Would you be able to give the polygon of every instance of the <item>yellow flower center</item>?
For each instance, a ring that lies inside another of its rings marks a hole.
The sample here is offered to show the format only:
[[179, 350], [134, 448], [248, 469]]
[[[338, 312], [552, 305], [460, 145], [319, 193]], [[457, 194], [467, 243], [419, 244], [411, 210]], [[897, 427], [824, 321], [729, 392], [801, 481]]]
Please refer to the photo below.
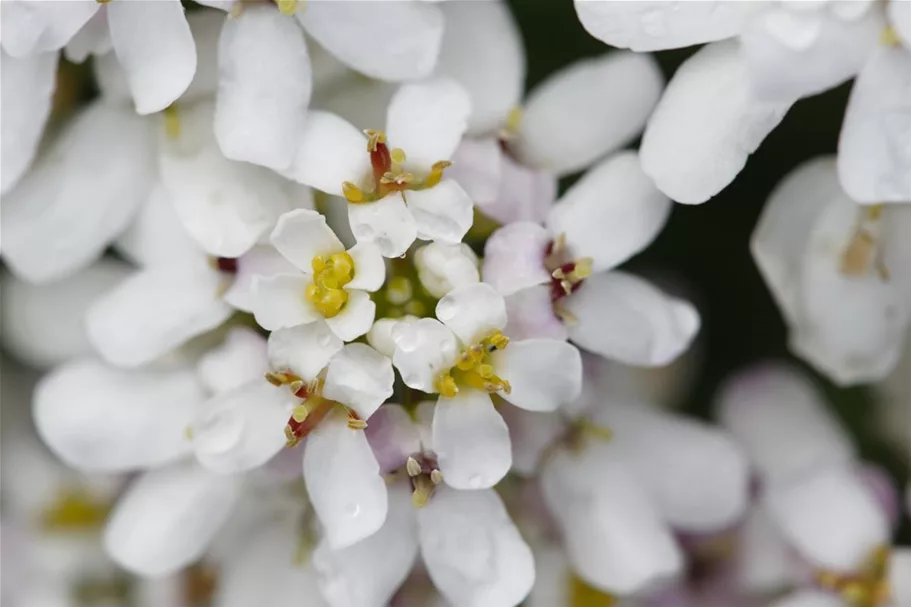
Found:
[[890, 591], [888, 579], [890, 552], [888, 547], [883, 546], [876, 549], [862, 569], [857, 574], [845, 574], [828, 571], [817, 572], [817, 581], [821, 587], [836, 593], [844, 599], [849, 607], [884, 607], [890, 600]]
[[463, 350], [454, 366], [436, 378], [434, 384], [435, 389], [443, 396], [452, 398], [458, 393], [460, 386], [467, 386], [491, 393], [502, 392], [507, 394], [512, 391], [509, 382], [497, 376], [491, 360], [492, 353], [506, 348], [509, 340], [501, 331], [497, 330], [475, 344]]
[[312, 259], [313, 280], [306, 290], [306, 297], [321, 313], [326, 318], [332, 318], [339, 314], [344, 307], [348, 300], [348, 294], [344, 287], [354, 279], [354, 261], [347, 252], [340, 252], [327, 256], [317, 256]]
[[568, 606], [572, 607], [614, 607], [617, 603], [616, 598], [597, 589], [589, 585], [575, 575], [572, 575], [569, 584], [568, 592], [569, 596]]
[[50, 531], [71, 531], [76, 530], [99, 529], [103, 525], [109, 511], [109, 505], [96, 499], [85, 490], [78, 488], [64, 488], [51, 505], [42, 513], [41, 522], [43, 528]]

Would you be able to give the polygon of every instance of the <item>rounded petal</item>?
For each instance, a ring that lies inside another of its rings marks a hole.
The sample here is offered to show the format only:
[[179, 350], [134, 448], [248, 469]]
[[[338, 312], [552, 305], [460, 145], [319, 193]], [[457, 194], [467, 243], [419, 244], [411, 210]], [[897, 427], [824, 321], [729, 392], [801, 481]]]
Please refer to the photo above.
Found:
[[656, 60], [652, 56], [617, 51], [599, 58], [582, 60], [559, 72], [534, 89], [528, 98], [517, 144], [518, 154], [525, 164], [563, 176], [582, 170], [606, 154], [626, 145], [640, 133], [659, 98], [663, 87], [663, 79]]
[[14, 1], [3, 4], [2, 21], [2, 41], [3, 51], [14, 57], [23, 57], [44, 52], [60, 50], [91, 18], [99, 8], [95, 3], [84, 1], [75, 1], [51, 4], [43, 2]]
[[442, 4], [446, 27], [436, 72], [451, 77], [464, 86], [470, 95], [472, 111], [469, 121], [469, 130], [474, 133], [493, 133], [502, 127], [510, 110], [520, 103], [525, 79], [525, 55], [521, 34], [506, 2], [462, 3]]
[[770, 486], [764, 496], [764, 501], [773, 519], [779, 526], [784, 536], [795, 549], [814, 566], [841, 572], [855, 572], [864, 564], [876, 548], [887, 543], [890, 536], [889, 524], [886, 516], [860, 478], [850, 467], [830, 466], [789, 483]]
[[191, 428], [192, 443], [198, 462], [206, 468], [220, 474], [230, 474], [249, 470], [263, 465], [279, 452], [286, 444], [284, 430], [292, 409], [299, 401], [286, 386], [276, 387], [260, 377], [248, 381], [236, 388], [218, 393], [197, 408]]
[[846, 464], [854, 459], [855, 454], [849, 436], [828, 411], [819, 388], [796, 370], [786, 366], [768, 364], [750, 369], [729, 380], [721, 390], [718, 405], [720, 421], [734, 436], [747, 453], [757, 472], [771, 483], [802, 478], [813, 471], [829, 465]]
[[438, 457], [440, 471], [446, 484], [456, 489], [481, 489], [493, 487], [506, 475], [512, 463], [510, 439], [508, 429], [503, 419], [494, 407], [490, 397], [487, 393], [470, 388], [462, 388], [454, 398], [440, 398], [437, 402], [432, 424], [432, 442]]
[[207, 351], [200, 359], [197, 365], [197, 373], [209, 392], [213, 394], [228, 391], [255, 379], [262, 379], [264, 374], [269, 370], [266, 338], [249, 327], [239, 326], [231, 328], [221, 345]]
[[613, 445], [628, 463], [666, 521], [677, 530], [705, 533], [723, 530], [735, 524], [745, 512], [749, 503], [749, 467], [747, 459], [733, 439], [710, 425], [656, 410], [643, 403], [620, 403], [606, 402], [595, 414], [596, 422], [611, 429]]
[[385, 317], [377, 319], [366, 336], [367, 343], [372, 347], [382, 354], [391, 358], [393, 357], [395, 350], [395, 342], [392, 336], [393, 327], [402, 321], [399, 319]]
[[152, 2], [133, 0], [106, 7], [112, 42], [119, 61], [126, 72], [137, 113], [148, 114], [160, 111], [166, 108], [186, 91], [195, 74], [197, 63], [196, 49], [191, 31], [184, 15], [184, 9], [178, 0], [167, 0]]
[[364, 204], [348, 204], [348, 218], [352, 233], [358, 242], [370, 242], [378, 247], [384, 257], [393, 258], [404, 255], [417, 237], [417, 225], [402, 196], [393, 193], [376, 202]]
[[206, 267], [182, 266], [157, 266], [138, 271], [94, 303], [86, 314], [86, 324], [90, 340], [101, 355], [110, 363], [124, 367], [134, 367], [151, 361], [182, 345], [188, 340], [220, 325], [231, 315], [232, 309], [219, 298], [223, 277]]
[[659, 189], [676, 201], [688, 204], [703, 203], [726, 187], [737, 175], [768, 133], [777, 126], [790, 106], [789, 102], [760, 102], [751, 93], [747, 67], [737, 42], [730, 41], [710, 44], [696, 53], [679, 68], [670, 82], [646, 128], [640, 149], [643, 171], [653, 178]]
[[303, 272], [312, 274], [312, 262], [315, 257], [328, 255], [344, 251], [343, 245], [326, 223], [326, 218], [315, 210], [307, 209], [299, 209], [283, 214], [279, 219], [271, 235], [271, 242], [282, 255]]
[[376, 306], [367, 292], [358, 290], [348, 291], [348, 300], [339, 314], [331, 318], [327, 318], [326, 322], [332, 331], [345, 342], [352, 341], [367, 333], [373, 325], [376, 311]]
[[345, 345], [343, 349], [333, 356], [328, 365], [323, 392], [324, 397], [338, 402], [355, 411], [361, 420], [367, 420], [393, 393], [394, 375], [390, 359], [365, 344], [354, 343]]
[[911, 552], [906, 548], [897, 547], [892, 550], [890, 562], [889, 580], [893, 599], [897, 605], [905, 604], [911, 602]]
[[569, 343], [553, 339], [528, 339], [511, 342], [506, 349], [495, 353], [492, 362], [498, 375], [510, 383], [511, 392], [500, 395], [507, 401], [521, 408], [532, 411], [552, 411], [563, 405], [574, 401], [580, 396], [582, 385], [582, 362], [578, 349]]
[[579, 289], [563, 300], [563, 307], [575, 318], [566, 325], [571, 340], [582, 348], [628, 364], [647, 366], [663, 366], [673, 361], [688, 349], [700, 327], [700, 315], [690, 303], [668, 296], [644, 280], [624, 272], [615, 271], [587, 277]]
[[434, 68], [443, 38], [443, 17], [439, 8], [423, 2], [399, 2], [381, 3], [360, 0], [349, 2], [318, 2], [295, 14], [308, 34], [339, 60], [365, 75], [382, 80], [408, 80], [428, 76]]
[[116, 250], [137, 266], [143, 267], [154, 265], [180, 265], [184, 263], [199, 263], [204, 259], [205, 253], [195, 239], [189, 234], [176, 211], [173, 199], [168, 191], [162, 184], [158, 182], [135, 218], [125, 231], [121, 233], [115, 244]]
[[185, 436], [185, 431], [192, 417], [194, 409], [204, 398], [203, 389], [192, 371], [128, 371], [111, 368], [96, 360], [80, 359], [59, 367], [40, 382], [34, 395], [34, 418], [39, 433], [47, 445], [70, 466], [96, 471], [118, 471], [157, 467], [176, 460], [190, 452], [190, 445]]
[[144, 576], [157, 577], [172, 573], [198, 560], [229, 517], [239, 493], [238, 479], [213, 474], [192, 463], [185, 463], [148, 472], [137, 480], [119, 501], [108, 521], [104, 535], [104, 544], [108, 553], [122, 567]]
[[555, 314], [550, 285], [541, 285], [519, 291], [505, 298], [508, 322], [504, 332], [513, 340], [520, 340], [532, 338], [546, 338], [565, 341], [568, 337], [568, 333], [565, 322]]
[[368, 242], [360, 242], [347, 251], [354, 263], [354, 275], [352, 279], [345, 287], [346, 289], [373, 292], [381, 288], [385, 282], [386, 274], [385, 261], [378, 246]]
[[242, 311], [252, 313], [253, 289], [253, 280], [258, 276], [270, 276], [280, 274], [293, 274], [297, 272], [297, 268], [271, 246], [255, 246], [236, 261], [236, 272], [230, 286], [224, 292], [223, 299], [233, 307]]
[[130, 266], [113, 260], [103, 259], [97, 263], [65, 279], [45, 285], [32, 285], [5, 273], [0, 284], [0, 335], [5, 350], [31, 366], [46, 367], [62, 363], [77, 357], [91, 354], [93, 350], [83, 323], [85, 313], [94, 301], [130, 274]]
[[278, 170], [287, 169], [294, 158], [301, 134], [311, 93], [310, 62], [303, 34], [299, 25], [272, 7], [252, 5], [242, 10], [239, 16], [226, 21], [219, 42], [219, 62], [220, 74], [215, 116], [215, 132], [221, 149], [229, 159], [249, 162]]
[[364, 135], [349, 123], [334, 114], [323, 111], [309, 111], [307, 117], [293, 163], [283, 174], [289, 178], [335, 196], [343, 196], [342, 184], [346, 181], [358, 183], [370, 174], [370, 159], [366, 147], [367, 143]]
[[659, 4], [632, 2], [614, 2], [602, 0], [574, 0], [576, 12], [584, 28], [594, 37], [612, 46], [639, 51], [650, 51], [684, 47], [727, 38], [737, 35], [755, 12], [766, 7], [750, 2], [728, 2], [724, 0], [713, 0], [705, 2], [676, 4], [663, 3]]
[[[390, 402], [387, 406], [382, 406], [370, 417], [370, 422], [365, 432], [371, 447], [384, 474], [393, 473], [403, 468], [406, 464], [407, 458], [422, 450], [422, 441], [419, 427], [410, 416], [404, 407]], [[393, 498], [390, 493], [390, 516], [394, 508], [392, 504]]]
[[[16, 274], [32, 282], [46, 282], [59, 279], [92, 263], [128, 224], [141, 204], [146, 200], [153, 184], [155, 166], [152, 155], [153, 144], [149, 124], [128, 110], [97, 101], [72, 120], [13, 191], [4, 196], [2, 234], [4, 259]], [[104, 170], [99, 173], [98, 158], [104, 158]]]
[[557, 191], [557, 176], [550, 171], [534, 169], [518, 162], [508, 155], [503, 155], [501, 160], [499, 188], [493, 203], [475, 199], [475, 203], [480, 211], [497, 221], [504, 224], [519, 221], [544, 222], [556, 199]]
[[409, 191], [405, 199], [407, 207], [414, 219], [417, 231], [417, 238], [424, 240], [440, 241], [453, 244], [459, 243], [471, 227], [474, 218], [472, 201], [457, 182], [449, 178], [433, 187], [421, 190]]
[[0, 128], [4, 134], [2, 141], [2, 170], [0, 174], [0, 192], [5, 193], [14, 187], [31, 164], [35, 156], [51, 107], [52, 96], [55, 84], [58, 53], [41, 53], [15, 59], [0, 50], [0, 66], [4, 75], [4, 85], [2, 89], [2, 105], [4, 110], [0, 118]]
[[878, 48], [861, 71], [852, 89], [840, 135], [838, 149], [838, 174], [843, 187], [852, 198], [862, 203], [905, 202], [911, 200], [911, 148], [909, 134], [911, 130], [911, 95], [907, 92], [911, 84], [911, 53], [899, 45], [888, 48]]
[[491, 607], [520, 604], [531, 590], [535, 577], [535, 567], [531, 550], [510, 518], [499, 496], [492, 490], [460, 491], [439, 487], [426, 507], [418, 511], [418, 536], [426, 567], [435, 586], [451, 604], [468, 607]]
[[454, 364], [459, 352], [459, 347], [456, 337], [450, 329], [435, 319], [422, 318], [413, 321], [405, 320], [397, 322], [391, 329], [391, 337], [395, 344], [393, 363], [407, 386], [428, 393], [436, 392], [435, 379], [440, 372], [449, 369]]
[[304, 325], [276, 330], [271, 333], [268, 340], [268, 348], [269, 366], [276, 371], [290, 371], [308, 382], [316, 378], [327, 365], [333, 356], [342, 350], [344, 343], [329, 328], [322, 320]]
[[305, 297], [306, 287], [311, 281], [311, 277], [303, 274], [279, 274], [271, 276], [255, 276], [252, 283], [252, 308], [257, 323], [265, 329], [271, 331], [314, 322], [322, 319], [320, 313]]
[[442, 297], [455, 288], [479, 282], [478, 261], [477, 257], [468, 245], [463, 243], [455, 244], [433, 242], [416, 250], [414, 257], [414, 262], [421, 285], [434, 297]]
[[333, 549], [346, 548], [376, 533], [385, 521], [388, 507], [386, 485], [363, 431], [350, 429], [341, 416], [337, 415], [326, 419], [308, 436], [303, 466], [308, 495], [325, 532], [325, 538]]
[[551, 280], [551, 274], [544, 265], [544, 258], [554, 237], [547, 229], [535, 223], [529, 222], [516, 222], [504, 226], [493, 233], [485, 244], [482, 274], [484, 282], [489, 284], [504, 296], [538, 285], [549, 284]]
[[589, 584], [603, 591], [626, 596], [665, 583], [680, 573], [683, 567], [683, 558], [668, 527], [651, 499], [608, 445], [588, 445], [579, 457], [560, 451], [547, 460], [542, 472], [544, 498], [562, 531], [568, 557], [576, 574]]
[[484, 283], [478, 283], [454, 289], [438, 302], [436, 308], [436, 316], [465, 345], [473, 344], [494, 330], [503, 330], [507, 321], [504, 299], [491, 286]]
[[506, 159], [498, 139], [492, 136], [473, 138], [463, 138], [451, 159], [453, 165], [446, 170], [446, 175], [460, 184], [479, 209], [502, 223], [509, 223], [497, 216], [497, 198], [500, 186], [502, 166]]
[[393, 97], [388, 108], [386, 130], [390, 146], [404, 150], [407, 156], [406, 166], [413, 166], [426, 173], [436, 161], [448, 160], [452, 157], [467, 127], [467, 121], [471, 111], [471, 102], [467, 91], [455, 81], [449, 78], [438, 77], [430, 80], [402, 85]]
[[526, 478], [534, 478], [539, 471], [543, 458], [566, 431], [565, 423], [559, 413], [547, 412], [532, 412], [512, 406], [503, 406], [500, 411], [509, 429], [512, 449], [512, 472]]
[[547, 227], [552, 235], [565, 234], [566, 243], [574, 257], [591, 257], [593, 270], [597, 272], [613, 268], [627, 260], [650, 244], [661, 230], [670, 215], [671, 203], [655, 186], [654, 182], [643, 173], [637, 153], [629, 151], [613, 155], [592, 169], [560, 198], [559, 203], [552, 208], [547, 220]]
[[887, 13], [892, 26], [907, 48], [911, 46], [911, 4], [899, 1], [900, 2], [890, 2], [887, 7]]

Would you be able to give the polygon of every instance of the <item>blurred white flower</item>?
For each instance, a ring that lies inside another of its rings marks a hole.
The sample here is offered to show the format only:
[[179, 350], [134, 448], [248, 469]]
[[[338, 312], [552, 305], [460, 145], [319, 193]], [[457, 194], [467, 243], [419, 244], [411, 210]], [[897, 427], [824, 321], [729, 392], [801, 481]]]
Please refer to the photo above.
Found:
[[787, 176], [772, 193], [752, 237], [751, 248], [755, 260], [788, 324], [790, 348], [839, 384], [846, 385], [884, 378], [895, 366], [902, 352], [911, 319], [911, 210], [901, 205], [858, 206], [840, 189], [833, 158], [818, 158], [804, 163]]
[[414, 263], [420, 283], [432, 297], [441, 298], [455, 288], [479, 282], [478, 258], [470, 248], [465, 243], [456, 244], [450, 244], [434, 242], [414, 250]]
[[495, 394], [520, 407], [535, 411], [550, 411], [575, 400], [581, 387], [581, 359], [575, 347], [560, 340], [542, 338], [512, 342], [502, 333], [507, 321], [505, 302], [490, 285], [479, 283], [454, 289], [439, 301], [436, 308], [437, 317], [403, 321], [391, 328], [395, 345], [393, 363], [407, 386], [424, 392], [440, 394], [434, 411], [432, 439], [446, 483], [457, 489], [478, 489], [491, 487], [501, 480], [511, 466], [510, 440], [506, 424], [493, 406], [491, 396]]
[[416, 238], [458, 244], [472, 223], [472, 200], [454, 180], [444, 178], [444, 171], [465, 130], [470, 109], [467, 94], [459, 85], [448, 79], [434, 79], [401, 86], [388, 107], [386, 131], [367, 131], [367, 138], [338, 116], [322, 111], [310, 111], [293, 166], [284, 174], [298, 181], [332, 195], [348, 198], [348, 216], [352, 232], [358, 242], [374, 242], [386, 257], [396, 257], [404, 254]]
[[699, 315], [690, 303], [666, 295], [648, 283], [625, 272], [611, 270], [647, 246], [655, 238], [669, 216], [670, 202], [642, 171], [635, 152], [619, 152], [592, 169], [549, 210], [544, 224], [521, 222], [508, 224], [494, 233], [486, 243], [482, 277], [506, 297], [509, 320], [508, 333], [518, 336], [568, 338], [583, 348], [630, 364], [659, 366], [671, 362], [687, 348], [700, 326]]

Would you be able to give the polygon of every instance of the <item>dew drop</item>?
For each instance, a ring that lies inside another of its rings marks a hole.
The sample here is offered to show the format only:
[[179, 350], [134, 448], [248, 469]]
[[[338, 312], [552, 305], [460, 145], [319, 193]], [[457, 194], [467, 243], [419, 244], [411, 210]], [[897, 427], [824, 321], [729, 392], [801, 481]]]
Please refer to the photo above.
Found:
[[481, 488], [483, 484], [483, 480], [482, 476], [478, 474], [474, 474], [469, 477], [468, 482], [469, 486], [474, 489]]
[[213, 412], [194, 424], [193, 429], [194, 441], [199, 449], [211, 454], [224, 453], [233, 447], [239, 442], [243, 429], [243, 420], [233, 412], [223, 412], [219, 414]]
[[437, 305], [436, 314], [439, 319], [443, 321], [451, 320], [455, 316], [456, 310], [456, 305], [452, 298], [447, 296], [440, 300]]
[[358, 516], [360, 512], [360, 505], [356, 504], [348, 504], [344, 509], [345, 515], [349, 517], [354, 518]]
[[400, 322], [393, 326], [391, 333], [393, 340], [398, 348], [405, 352], [412, 352], [417, 349], [420, 344], [420, 337], [417, 331], [408, 322]]

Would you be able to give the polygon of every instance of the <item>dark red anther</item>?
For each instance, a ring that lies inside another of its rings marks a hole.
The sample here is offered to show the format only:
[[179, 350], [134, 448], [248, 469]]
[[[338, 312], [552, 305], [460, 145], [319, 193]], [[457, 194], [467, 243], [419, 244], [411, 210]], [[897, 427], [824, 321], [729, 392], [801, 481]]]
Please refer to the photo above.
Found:
[[238, 270], [238, 258], [218, 257], [216, 260], [217, 269], [221, 272], [229, 274], [236, 274]]
[[295, 396], [299, 398], [304, 399], [308, 398], [309, 394], [308, 390], [307, 385], [304, 385], [295, 392], [294, 393]]
[[372, 165], [375, 187], [378, 189], [380, 185], [380, 180], [384, 174], [390, 171], [392, 162], [390, 152], [386, 144], [378, 141], [375, 148], [376, 149], [370, 152], [371, 165]]

